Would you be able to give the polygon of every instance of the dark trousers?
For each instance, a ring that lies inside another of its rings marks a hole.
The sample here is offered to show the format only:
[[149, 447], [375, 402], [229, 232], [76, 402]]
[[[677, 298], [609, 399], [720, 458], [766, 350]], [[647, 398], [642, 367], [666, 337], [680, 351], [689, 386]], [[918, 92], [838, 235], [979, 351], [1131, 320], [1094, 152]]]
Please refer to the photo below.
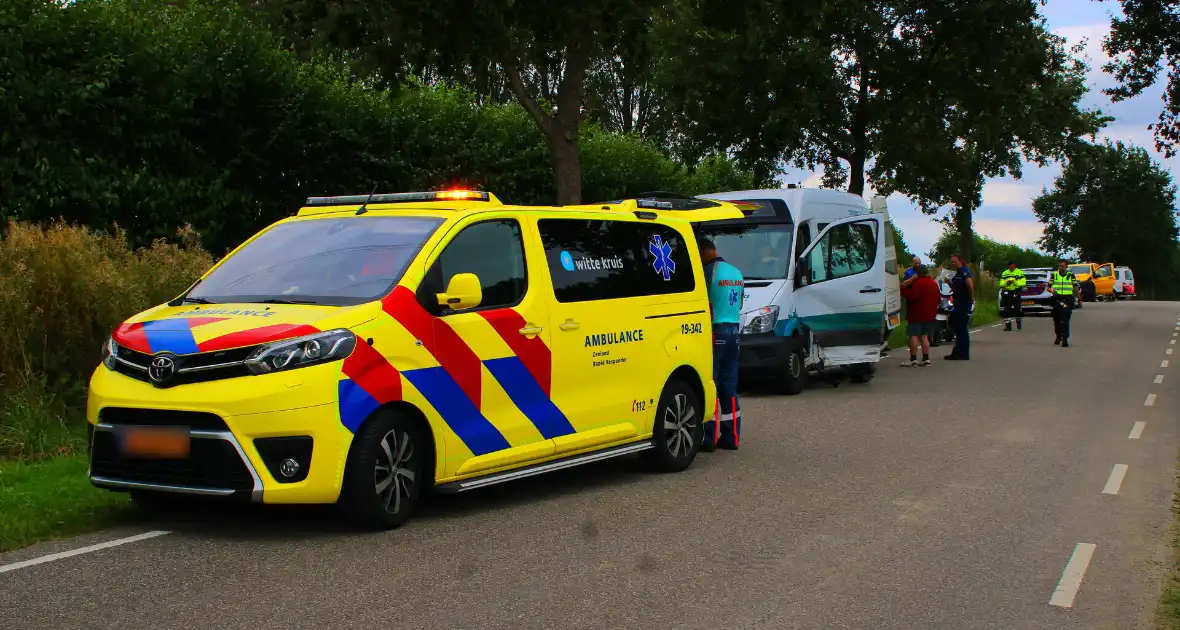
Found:
[[1072, 296], [1055, 296], [1053, 300], [1053, 317], [1055, 336], [1063, 340], [1068, 340], [1070, 335], [1070, 321], [1074, 304], [1074, 297]]
[[970, 350], [969, 327], [969, 312], [965, 309], [956, 308], [950, 315], [951, 324], [955, 333], [955, 344], [952, 355], [965, 360], [969, 358]]
[[720, 445], [730, 447], [738, 447], [741, 424], [741, 415], [737, 392], [738, 382], [738, 368], [740, 345], [740, 332], [738, 324], [713, 324], [714, 350], [714, 378], [717, 389], [720, 417], [705, 423], [704, 430], [704, 444], [709, 445]]
[[1019, 291], [1008, 291], [1006, 290], [1002, 292], [1001, 303], [1001, 315], [1005, 320], [1016, 319], [1022, 319], [1021, 295]]

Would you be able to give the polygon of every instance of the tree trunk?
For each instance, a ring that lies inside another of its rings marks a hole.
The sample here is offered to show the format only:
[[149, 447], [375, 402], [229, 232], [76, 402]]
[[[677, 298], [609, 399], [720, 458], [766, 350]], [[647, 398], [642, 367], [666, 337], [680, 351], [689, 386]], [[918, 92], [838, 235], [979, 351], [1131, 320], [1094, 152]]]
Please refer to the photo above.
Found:
[[868, 158], [869, 149], [867, 136], [870, 116], [868, 99], [869, 95], [868, 75], [862, 63], [860, 70], [860, 78], [857, 99], [850, 124], [851, 151], [848, 192], [858, 195], [863, 197], [865, 182], [865, 164]]
[[556, 204], [560, 206], [565, 205], [576, 205], [581, 203], [581, 185], [580, 152], [576, 121], [573, 128], [564, 130], [558, 129], [558, 125], [554, 125], [552, 133], [548, 134], [551, 153], [551, 161], [555, 178]]
[[972, 209], [968, 206], [958, 205], [954, 211], [954, 221], [956, 229], [959, 235], [959, 249], [958, 253], [966, 263], [972, 262], [973, 248], [974, 239], [972, 221]]

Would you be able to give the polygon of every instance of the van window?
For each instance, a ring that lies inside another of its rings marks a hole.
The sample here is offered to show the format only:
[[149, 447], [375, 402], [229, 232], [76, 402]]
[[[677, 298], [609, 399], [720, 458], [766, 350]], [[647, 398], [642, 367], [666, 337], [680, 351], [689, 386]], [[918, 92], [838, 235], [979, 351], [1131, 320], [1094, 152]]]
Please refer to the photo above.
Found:
[[556, 298], [562, 303], [616, 299], [641, 296], [685, 293], [695, 290], [694, 272], [688, 247], [696, 247], [695, 243], [686, 244], [677, 230], [667, 226], [648, 222], [606, 220], [540, 219], [538, 225]]
[[1134, 282], [1134, 278], [1132, 270], [1128, 269], [1125, 272], [1125, 279], [1130, 282]]
[[1111, 268], [1108, 266], [1100, 266], [1096, 274], [1095, 273], [1096, 277], [1110, 277], [1111, 273]]
[[479, 278], [482, 290], [482, 301], [478, 309], [511, 307], [519, 303], [524, 297], [527, 287], [527, 276], [520, 225], [514, 220], [493, 220], [473, 224], [464, 228], [448, 243], [427, 274], [418, 293], [428, 301], [436, 294], [444, 291], [453, 276], [460, 273], [473, 273]]
[[875, 262], [877, 243], [875, 221], [863, 221], [837, 226], [821, 237], [808, 256], [809, 284], [817, 283], [858, 274], [870, 270]]
[[713, 224], [706, 223], [701, 226], [701, 232], [713, 240], [717, 247], [718, 254], [741, 271], [745, 280], [765, 280], [786, 278], [791, 255], [791, 236], [794, 226], [790, 224], [773, 223], [745, 224]]
[[810, 225], [802, 225], [797, 231], [797, 241], [793, 258], [798, 258], [807, 248], [813, 240]]

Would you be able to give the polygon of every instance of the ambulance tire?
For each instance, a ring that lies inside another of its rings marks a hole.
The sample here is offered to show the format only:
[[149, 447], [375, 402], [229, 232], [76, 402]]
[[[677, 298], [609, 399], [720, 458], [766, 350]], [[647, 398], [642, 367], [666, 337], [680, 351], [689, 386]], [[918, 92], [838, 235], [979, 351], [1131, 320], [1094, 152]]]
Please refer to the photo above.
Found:
[[666, 384], [656, 407], [652, 441], [654, 448], [643, 452], [643, 458], [648, 467], [660, 472], [679, 472], [688, 468], [696, 457], [703, 439], [703, 422], [709, 418], [711, 411], [704, 408], [692, 388], [679, 379], [673, 378]]
[[869, 363], [851, 365], [847, 369], [850, 381], [859, 384], [865, 384], [872, 381], [876, 372], [876, 365]]
[[338, 505], [346, 517], [357, 525], [367, 529], [391, 529], [399, 527], [413, 514], [422, 494], [422, 485], [428, 478], [425, 470], [426, 450], [433, 447], [423, 434], [420, 424], [405, 414], [387, 409], [380, 409], [369, 418], [355, 435], [349, 453]]
[[788, 360], [774, 380], [773, 387], [776, 393], [788, 395], [796, 395], [802, 392], [805, 387], [808, 374], [801, 348], [796, 348], [791, 350], [788, 356]]

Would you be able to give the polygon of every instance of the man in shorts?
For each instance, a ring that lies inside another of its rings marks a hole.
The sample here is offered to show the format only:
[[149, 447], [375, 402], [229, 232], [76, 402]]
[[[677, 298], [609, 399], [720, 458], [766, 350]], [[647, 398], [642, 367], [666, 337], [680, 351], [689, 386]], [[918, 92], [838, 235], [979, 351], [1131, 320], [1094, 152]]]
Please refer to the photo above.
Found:
[[[924, 265], [919, 265], [915, 274], [906, 280], [901, 287], [902, 295], [907, 299], [907, 310], [906, 314], [910, 356], [909, 360], [902, 363], [902, 367], [930, 367], [930, 339], [935, 333], [935, 324], [938, 307], [941, 301], [941, 293], [937, 284], [929, 275], [929, 268]], [[923, 357], [919, 363], [917, 351], [920, 345]]]

